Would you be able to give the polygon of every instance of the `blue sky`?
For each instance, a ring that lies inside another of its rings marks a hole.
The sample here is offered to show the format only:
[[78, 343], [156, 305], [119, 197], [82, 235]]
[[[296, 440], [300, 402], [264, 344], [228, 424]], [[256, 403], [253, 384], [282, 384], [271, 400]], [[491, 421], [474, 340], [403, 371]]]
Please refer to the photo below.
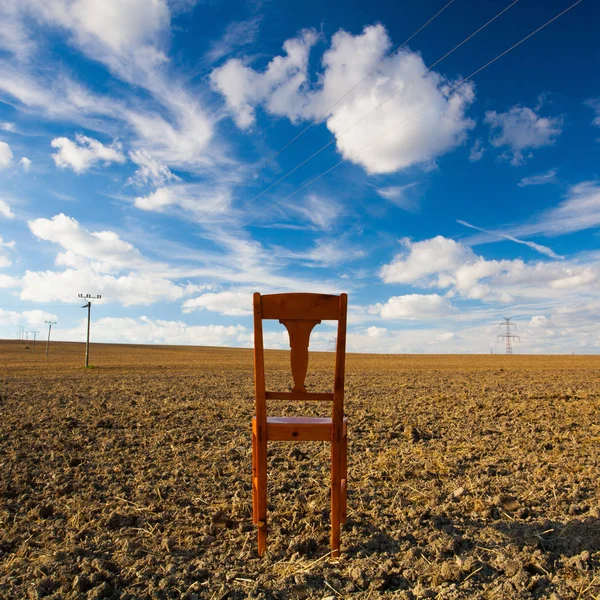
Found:
[[[93, 308], [93, 341], [244, 346], [252, 345], [251, 294], [290, 291], [350, 293], [349, 350], [372, 352], [503, 352], [497, 322], [512, 315], [521, 335], [517, 353], [597, 353], [600, 340], [600, 170], [600, 46], [597, 39], [600, 5], [584, 0], [492, 64], [468, 77], [573, 4], [575, 0], [375, 2], [246, 2], [174, 0], [5, 0], [0, 7], [0, 337], [15, 338], [20, 325], [45, 332], [47, 319], [57, 320], [53, 337], [66, 340], [83, 340], [85, 316], [78, 293], [102, 294]], [[311, 348], [327, 349], [334, 332], [325, 322], [314, 331]], [[273, 323], [266, 336], [270, 347], [287, 347], [284, 327]]]

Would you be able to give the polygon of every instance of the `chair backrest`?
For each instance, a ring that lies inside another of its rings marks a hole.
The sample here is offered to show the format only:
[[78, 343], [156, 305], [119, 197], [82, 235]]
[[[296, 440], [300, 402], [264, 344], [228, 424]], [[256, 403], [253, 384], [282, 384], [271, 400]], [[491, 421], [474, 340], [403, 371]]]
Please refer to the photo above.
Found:
[[[347, 294], [331, 295], [304, 293], [291, 293], [262, 295], [256, 291], [253, 298], [254, 318], [254, 349], [255, 371], [256, 413], [257, 422], [266, 422], [266, 399], [312, 400], [326, 400], [333, 401], [333, 416], [334, 422], [343, 420], [343, 413], [347, 311]], [[311, 331], [323, 320], [338, 320], [334, 384], [332, 393], [308, 393], [304, 385], [308, 364], [308, 350]], [[291, 359], [291, 367], [294, 384], [292, 392], [266, 391], [265, 383], [264, 354], [262, 320], [279, 320], [286, 328], [290, 337]]]

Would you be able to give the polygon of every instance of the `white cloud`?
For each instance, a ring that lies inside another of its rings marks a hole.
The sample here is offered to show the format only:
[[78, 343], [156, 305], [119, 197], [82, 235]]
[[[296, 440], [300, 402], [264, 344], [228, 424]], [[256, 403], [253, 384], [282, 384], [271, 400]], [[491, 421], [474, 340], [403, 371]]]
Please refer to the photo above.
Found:
[[386, 328], [374, 326], [369, 326], [365, 331], [367, 335], [368, 336], [372, 338], [380, 338], [384, 337], [388, 334], [388, 330]]
[[44, 325], [47, 320], [57, 321], [57, 317], [55, 314], [35, 309], [36, 310], [20, 311], [22, 312], [4, 310], [0, 308], [0, 325], [23, 325], [32, 327]]
[[180, 179], [172, 173], [168, 166], [155, 159], [145, 150], [137, 150], [129, 153], [129, 157], [138, 167], [134, 175], [127, 181], [139, 185], [152, 185], [156, 187], [163, 185], [166, 182]]
[[439, 235], [433, 238], [418, 242], [414, 242], [406, 237], [400, 241], [406, 251], [397, 255], [390, 264], [383, 266], [379, 274], [385, 283], [412, 283], [435, 273], [455, 270], [466, 262], [472, 262], [477, 258], [471, 249], [458, 242]]
[[414, 182], [408, 184], [397, 186], [390, 186], [382, 188], [377, 188], [376, 190], [379, 195], [401, 208], [407, 211], [414, 212], [418, 210], [418, 202], [414, 197], [414, 190], [418, 184]]
[[543, 298], [556, 298], [567, 293], [598, 293], [600, 278], [600, 260], [592, 253], [586, 262], [582, 260], [537, 262], [526, 262], [520, 259], [508, 260], [488, 260], [475, 254], [472, 249], [456, 241], [438, 236], [421, 242], [403, 241], [406, 250], [394, 258], [392, 262], [381, 269], [380, 275], [385, 283], [407, 283], [418, 287], [448, 289], [447, 297], [458, 295], [464, 299], [509, 303], [521, 299], [531, 300]]
[[11, 149], [8, 143], [0, 141], [0, 169], [9, 166], [12, 160], [13, 156]]
[[[8, 16], [6, 27], [21, 28], [31, 41], [41, 36], [39, 30], [31, 28], [32, 23], [61, 30], [66, 34], [68, 42], [93, 60], [104, 64], [113, 75], [132, 86], [133, 93], [116, 98], [94, 94], [68, 77], [58, 68], [36, 69], [33, 60], [15, 67], [12, 60], [0, 61], [0, 91], [19, 100], [21, 108], [32, 112], [41, 110], [49, 118], [67, 119], [91, 129], [105, 133], [134, 134], [133, 146], [150, 152], [152, 157], [169, 165], [180, 165], [195, 169], [206, 168], [221, 160], [222, 148], [207, 146], [213, 135], [214, 117], [206, 114], [199, 100], [199, 90], [188, 90], [183, 78], [169, 74], [170, 63], [164, 53], [170, 38], [170, 12], [166, 0], [106, 0], [100, 3], [93, 0], [6, 0], [3, 4], [10, 7], [3, 16]], [[142, 101], [136, 91], [140, 88], [148, 92], [149, 98]], [[30, 50], [41, 53], [42, 49], [32, 42]], [[128, 127], [123, 131], [123, 121]]]
[[11, 219], [15, 217], [15, 216], [7, 202], [1, 199], [0, 200], [0, 216], [1, 216], [7, 219]]
[[163, 0], [154, 0], [149, 3], [144, 0], [104, 0], [100, 4], [94, 0], [74, 0], [65, 12], [58, 1], [50, 15], [73, 32], [80, 47], [94, 57], [96, 53], [96, 43], [118, 52], [149, 49], [169, 24], [170, 17], [167, 3]]
[[370, 314], [378, 314], [384, 319], [400, 319], [417, 320], [443, 317], [455, 312], [455, 309], [447, 299], [436, 294], [411, 294], [407, 295], [390, 297], [385, 304], [378, 303], [369, 307]]
[[117, 72], [126, 68], [122, 61], [128, 54], [132, 66], [140, 63], [150, 65], [164, 61], [164, 55], [160, 50], [160, 46], [167, 34], [170, 22], [170, 14], [166, 0], [104, 0], [100, 3], [93, 0], [54, 0], [50, 3], [43, 0], [5, 0], [5, 16], [10, 18], [10, 25], [23, 28], [29, 38], [30, 51], [37, 46], [26, 26], [26, 17], [30, 16], [35, 18], [37, 22], [64, 29], [70, 36], [70, 42], [93, 60], [101, 61]]
[[194, 286], [176, 284], [171, 279], [179, 279], [170, 266], [146, 260], [132, 244], [123, 240], [113, 231], [91, 232], [84, 228], [74, 219], [60, 213], [51, 219], [39, 218], [28, 222], [31, 231], [39, 239], [59, 244], [65, 250], [58, 253], [55, 261], [58, 266], [65, 267], [63, 271], [27, 271], [22, 279], [21, 298], [25, 300], [75, 302], [79, 293], [102, 294], [102, 302], [116, 302], [125, 306], [148, 305], [158, 302], [174, 302], [194, 291]]
[[489, 125], [491, 130], [490, 141], [493, 146], [498, 148], [508, 146], [509, 150], [506, 155], [514, 166], [521, 164], [526, 160], [524, 150], [551, 145], [561, 133], [563, 120], [559, 117], [552, 118], [548, 117], [542, 117], [530, 108], [516, 105], [508, 111], [501, 114], [495, 111], [487, 111], [485, 115], [485, 123]]
[[16, 245], [15, 241], [4, 242], [2, 236], [0, 236], [0, 268], [9, 266], [13, 263], [8, 257], [6, 253], [3, 249], [6, 248], [10, 249], [14, 249]]
[[479, 138], [477, 138], [474, 143], [470, 151], [469, 158], [470, 162], [477, 162], [482, 158], [485, 151], [482, 140]]
[[16, 130], [15, 124], [11, 122], [3, 122], [1, 123], [0, 124], [0, 129], [5, 130], [3, 131], [15, 132]]
[[232, 113], [237, 125], [243, 129], [247, 129], [255, 123], [255, 105], [265, 102], [268, 112], [282, 116], [287, 115], [295, 121], [302, 111], [302, 99], [297, 92], [307, 81], [307, 68], [310, 49], [319, 38], [314, 30], [303, 30], [297, 38], [287, 40], [283, 46], [286, 56], [278, 56], [271, 60], [264, 72], [260, 73], [247, 66], [239, 59], [232, 59], [219, 68], [213, 70], [210, 76], [212, 86], [225, 97], [229, 109]]
[[158, 302], [171, 302], [181, 299], [185, 292], [183, 288], [167, 279], [146, 274], [137, 274], [133, 272], [125, 275], [117, 276], [102, 274], [89, 267], [82, 267], [77, 269], [69, 268], [61, 272], [49, 271], [34, 272], [27, 270], [22, 279], [21, 299], [39, 302], [57, 301], [71, 303], [78, 301], [78, 293], [102, 294], [102, 302], [117, 302], [124, 306], [149, 305]]
[[217, 312], [224, 315], [237, 316], [248, 315], [252, 314], [252, 292], [237, 292], [225, 291], [227, 292], [205, 293], [200, 296], [186, 300], [183, 304], [183, 312], [188, 313], [202, 309]]
[[65, 251], [57, 255], [56, 263], [63, 266], [72, 267], [92, 266], [97, 272], [111, 272], [121, 269], [129, 269], [140, 267], [143, 263], [142, 257], [138, 250], [131, 244], [120, 239], [114, 231], [108, 231], [90, 232], [82, 227], [76, 220], [61, 213], [51, 219], [39, 218], [28, 222], [29, 228], [37, 238], [61, 245]]
[[556, 170], [550, 170], [546, 172], [536, 175], [522, 178], [518, 185], [519, 187], [523, 187], [535, 185], [540, 185], [552, 183], [556, 183]]
[[[216, 89], [222, 93], [239, 127], [245, 130], [255, 122], [255, 107], [261, 105], [271, 114], [288, 117], [293, 121], [325, 117], [328, 129], [335, 135], [338, 149], [345, 159], [361, 165], [370, 173], [390, 173], [417, 164], [425, 164], [462, 143], [475, 122], [465, 117], [465, 112], [474, 99], [473, 84], [462, 85], [451, 92], [452, 83], [435, 72], [428, 72], [420, 55], [406, 49], [389, 56], [392, 44], [383, 25], [365, 27], [362, 34], [355, 36], [340, 29], [333, 37], [331, 45], [322, 58], [323, 70], [312, 90], [308, 82], [308, 58], [311, 47], [318, 38], [313, 31], [303, 31], [298, 37], [285, 41], [286, 56], [275, 57], [263, 72], [256, 71], [234, 58], [212, 72], [211, 79]], [[340, 91], [346, 90], [373, 71], [377, 73], [329, 111], [329, 107], [340, 97]], [[386, 102], [371, 115], [366, 116], [382, 102]]]
[[28, 172], [30, 171], [32, 162], [29, 158], [25, 157], [22, 157], [19, 161], [23, 169], [23, 171]]
[[[18, 278], [0, 273], [0, 289], [16, 288], [20, 286], [20, 281]], [[0, 264], [2, 260], [2, 258], [0, 255]]]
[[147, 196], [136, 197], [134, 201], [136, 207], [143, 210], [161, 212], [165, 207], [177, 204], [177, 196], [171, 189], [164, 187], [165, 188], [160, 188], [151, 193]]
[[107, 165], [113, 162], [122, 164], [126, 161], [126, 157], [122, 152], [122, 147], [120, 143], [116, 141], [108, 147], [96, 140], [77, 133], [75, 142], [74, 142], [65, 137], [56, 138], [51, 141], [51, 147], [59, 149], [58, 153], [51, 155], [57, 167], [64, 168], [70, 168], [77, 173], [84, 172], [92, 166], [101, 162]]
[[[248, 333], [245, 327], [238, 325], [225, 326], [221, 325], [209, 325], [193, 326], [181, 321], [163, 320], [143, 316], [136, 318], [102, 318], [94, 321], [94, 340], [105, 342], [116, 342], [181, 345], [216, 346], [248, 346]], [[56, 334], [57, 338], [79, 340], [85, 335], [85, 322], [82, 321], [79, 326], [70, 330], [58, 330]]]
[[134, 203], [137, 208], [148, 211], [163, 212], [168, 208], [180, 208], [192, 214], [200, 215], [203, 221], [213, 221], [225, 217], [229, 217], [231, 206], [231, 196], [230, 189], [218, 184], [212, 185], [208, 184], [177, 184], [161, 187], [146, 196], [139, 196], [134, 199]]

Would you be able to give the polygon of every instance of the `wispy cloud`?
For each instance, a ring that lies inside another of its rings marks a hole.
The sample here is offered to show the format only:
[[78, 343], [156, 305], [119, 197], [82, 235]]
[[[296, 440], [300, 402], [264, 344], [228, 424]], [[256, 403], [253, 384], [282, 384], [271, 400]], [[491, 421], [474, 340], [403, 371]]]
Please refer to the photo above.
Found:
[[280, 210], [289, 220], [290, 216], [295, 222], [299, 217], [309, 224], [310, 228], [327, 230], [334, 226], [343, 212], [343, 208], [340, 203], [328, 196], [313, 194], [309, 194], [301, 201], [297, 203], [293, 201], [280, 206]]
[[478, 137], [471, 148], [469, 155], [469, 160], [472, 162], [477, 162], [481, 160], [485, 151], [482, 140]]
[[399, 207], [410, 212], [417, 212], [419, 208], [419, 204], [417, 199], [415, 196], [415, 190], [418, 185], [417, 181], [404, 185], [384, 187], [376, 189], [378, 195], [384, 198]]
[[527, 222], [519, 224], [506, 224], [495, 230], [482, 231], [483, 235], [476, 235], [465, 240], [470, 246], [495, 241], [507, 236], [518, 237], [536, 235], [552, 237], [600, 227], [600, 180], [591, 180], [574, 185], [569, 188], [563, 201], [555, 207], [542, 212], [532, 218]]
[[261, 17], [257, 16], [244, 21], [236, 21], [229, 24], [226, 28], [221, 38], [212, 42], [210, 48], [205, 55], [205, 60], [209, 63], [214, 63], [234, 52], [236, 50], [253, 43], [256, 39], [259, 33]]
[[460, 219], [457, 222], [469, 228], [474, 229], [493, 236], [497, 236], [498, 238], [505, 239], [520, 244], [525, 245], [542, 254], [555, 259], [564, 259], [564, 257], [557, 254], [550, 248], [534, 242], [519, 239], [513, 236], [507, 234], [496, 232], [478, 227]]
[[600, 98], [594, 98], [586, 100], [585, 105], [592, 109], [596, 115], [593, 121], [593, 125], [600, 127]]
[[556, 170], [549, 170], [548, 172], [536, 175], [522, 178], [518, 185], [519, 187], [523, 187], [537, 185], [541, 185], [548, 184], [556, 182]]

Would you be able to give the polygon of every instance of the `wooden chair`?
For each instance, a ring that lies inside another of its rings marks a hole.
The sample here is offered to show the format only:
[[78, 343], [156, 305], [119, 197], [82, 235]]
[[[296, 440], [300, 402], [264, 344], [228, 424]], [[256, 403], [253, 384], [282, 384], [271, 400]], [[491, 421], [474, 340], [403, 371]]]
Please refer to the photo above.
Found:
[[[343, 409], [344, 393], [346, 325], [347, 315], [347, 294], [329, 295], [305, 293], [295, 293], [262, 295], [256, 292], [253, 297], [254, 313], [254, 331], [255, 399], [256, 415], [252, 421], [253, 477], [252, 481], [253, 501], [253, 521], [258, 527], [258, 553], [262, 556], [266, 550], [267, 528], [267, 444], [268, 440], [285, 441], [331, 441], [331, 548], [333, 557], [339, 557], [340, 547], [340, 525], [346, 521], [347, 463], [347, 427]], [[321, 393], [307, 392], [304, 384], [307, 372], [309, 339], [313, 328], [323, 320], [338, 320], [334, 385], [333, 392]], [[290, 336], [291, 367], [294, 384], [291, 392], [266, 391], [262, 322], [266, 319], [279, 320], [286, 328]], [[298, 417], [267, 417], [266, 403], [268, 399], [332, 401], [332, 418]]]

